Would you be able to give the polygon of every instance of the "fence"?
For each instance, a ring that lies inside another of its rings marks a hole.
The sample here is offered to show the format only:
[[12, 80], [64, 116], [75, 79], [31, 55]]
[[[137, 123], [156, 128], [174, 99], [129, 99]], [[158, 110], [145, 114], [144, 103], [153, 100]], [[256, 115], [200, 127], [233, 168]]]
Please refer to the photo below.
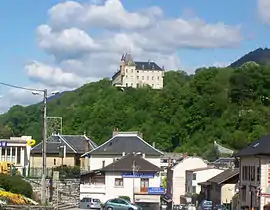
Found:
[[[29, 173], [29, 177], [34, 178], [38, 178], [42, 177], [42, 168], [36, 168], [32, 167], [31, 169], [30, 167]], [[53, 174], [53, 168], [46, 168], [46, 171], [47, 177], [51, 178]]]
[[[66, 178], [71, 179], [76, 178], [80, 178], [80, 167], [76, 166], [67, 166], [63, 167], [58, 167], [50, 168], [46, 168], [46, 172], [47, 178], [52, 178], [53, 176], [53, 171], [59, 171], [59, 174], [61, 179]], [[42, 168], [38, 168], [32, 167], [29, 170], [29, 177], [34, 178], [41, 178], [42, 176]]]

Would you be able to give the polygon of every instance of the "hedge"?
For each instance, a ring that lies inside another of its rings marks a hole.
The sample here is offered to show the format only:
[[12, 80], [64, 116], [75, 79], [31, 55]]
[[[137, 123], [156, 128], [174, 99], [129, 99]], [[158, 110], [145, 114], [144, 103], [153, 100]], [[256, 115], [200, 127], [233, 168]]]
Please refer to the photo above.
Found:
[[18, 176], [12, 176], [5, 174], [0, 174], [0, 187], [6, 190], [7, 191], [14, 193], [23, 195], [29, 198], [32, 198], [33, 192], [31, 184], [23, 180], [22, 177]]

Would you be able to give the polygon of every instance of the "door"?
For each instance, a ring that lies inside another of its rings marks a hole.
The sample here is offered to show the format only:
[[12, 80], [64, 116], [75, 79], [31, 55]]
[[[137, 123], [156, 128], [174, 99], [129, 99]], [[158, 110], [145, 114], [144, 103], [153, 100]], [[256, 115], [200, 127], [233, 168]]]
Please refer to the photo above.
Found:
[[149, 183], [149, 179], [147, 178], [141, 178], [140, 185], [140, 192], [147, 193], [148, 191]]

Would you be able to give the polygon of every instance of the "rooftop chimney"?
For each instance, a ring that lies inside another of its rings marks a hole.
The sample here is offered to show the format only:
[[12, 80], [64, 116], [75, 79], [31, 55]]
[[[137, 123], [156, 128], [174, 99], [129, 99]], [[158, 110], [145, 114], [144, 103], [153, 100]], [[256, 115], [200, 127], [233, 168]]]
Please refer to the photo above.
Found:
[[153, 142], [152, 145], [155, 149], [155, 142]]
[[113, 137], [118, 134], [119, 130], [118, 132], [118, 128], [115, 128], [113, 132]]

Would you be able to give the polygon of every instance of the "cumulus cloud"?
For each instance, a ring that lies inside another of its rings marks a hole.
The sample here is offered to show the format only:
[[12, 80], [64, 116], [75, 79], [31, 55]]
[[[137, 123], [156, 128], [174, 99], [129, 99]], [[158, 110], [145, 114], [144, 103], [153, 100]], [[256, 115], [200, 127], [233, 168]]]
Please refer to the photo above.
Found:
[[258, 0], [258, 6], [259, 14], [263, 22], [267, 24], [270, 24], [270, 1], [268, 0]]
[[151, 59], [161, 66], [165, 65], [165, 69], [181, 69], [181, 62], [177, 53], [178, 49], [189, 48], [218, 48], [235, 47], [241, 43], [242, 37], [240, 27], [227, 25], [221, 22], [215, 23], [208, 23], [198, 17], [186, 18], [181, 17], [173, 18], [167, 18], [162, 9], [155, 6], [131, 12], [124, 7], [120, 0], [95, 0], [85, 3], [81, 3], [74, 1], [68, 1], [54, 5], [48, 12], [48, 21], [37, 27], [37, 42], [40, 49], [47, 53], [49, 57], [53, 58], [53, 64], [48, 64], [41, 61], [35, 61], [28, 63], [25, 67], [26, 72], [30, 80], [36, 83], [50, 88], [61, 87], [63, 90], [75, 88], [87, 82], [90, 82], [105, 77], [111, 77], [115, 71], [119, 68], [120, 62], [121, 54], [131, 50], [134, 60], [146, 61]]

